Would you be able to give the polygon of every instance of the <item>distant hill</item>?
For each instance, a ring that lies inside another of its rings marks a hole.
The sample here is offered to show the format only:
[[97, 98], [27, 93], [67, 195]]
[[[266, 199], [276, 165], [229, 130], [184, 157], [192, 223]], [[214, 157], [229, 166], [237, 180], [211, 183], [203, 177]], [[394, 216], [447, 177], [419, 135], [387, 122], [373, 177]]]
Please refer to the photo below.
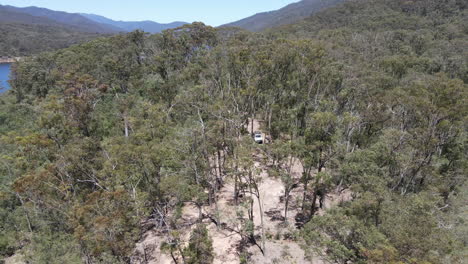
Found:
[[[455, 0], [446, 1], [434, 0], [415, 0], [411, 1], [403, 0], [345, 0], [343, 4], [335, 7], [328, 8], [293, 24], [285, 25], [270, 30], [271, 33], [286, 34], [296, 37], [314, 37], [319, 38], [322, 32], [332, 30], [347, 28], [348, 32], [362, 31], [367, 30], [382, 31], [393, 30], [398, 31], [433, 30], [436, 28], [441, 36], [450, 36], [450, 38], [454, 38], [466, 33], [467, 17], [466, 13], [468, 8], [467, 2]], [[438, 23], [446, 23], [452, 26], [448, 28], [442, 28]], [[444, 32], [443, 35], [441, 32], [446, 30], [453, 33]]]
[[[44, 8], [34, 7], [29, 7], [21, 8], [10, 6], [0, 6], [0, 10], [19, 13], [27, 14], [35, 17], [46, 18], [53, 21], [60, 23], [64, 25], [71, 26], [76, 30], [93, 33], [116, 33], [121, 31], [118, 27], [110, 26], [112, 25], [102, 24], [87, 18], [79, 14], [70, 13], [59, 11], [55, 11]], [[36, 22], [28, 20], [24, 22], [27, 24], [36, 24]]]
[[96, 33], [90, 33], [75, 31], [65, 27], [61, 27], [37, 24], [4, 23], [0, 23], [0, 57], [18, 57], [27, 56], [47, 51], [52, 51], [68, 47], [72, 45], [81, 43], [103, 36], [102, 34]]
[[152, 33], [158, 33], [166, 29], [175, 28], [187, 24], [184, 22], [176, 22], [168, 24], [162, 24], [151, 21], [133, 22], [115, 21], [98, 15], [70, 13], [50, 10], [45, 8], [33, 7], [18, 8], [18, 7], [0, 5], [0, 57], [8, 57], [27, 56], [46, 51], [51, 51], [67, 47], [76, 44], [91, 40], [98, 37], [116, 34], [120, 32], [128, 32], [139, 29]]
[[80, 14], [87, 18], [96, 22], [118, 28], [127, 32], [130, 32], [138, 29], [146, 32], [153, 33], [159, 33], [164, 30], [179, 27], [188, 23], [184, 22], [174, 22], [166, 24], [163, 24], [152, 21], [117, 21], [101, 16], [93, 14]]
[[18, 12], [15, 8], [0, 6], [0, 57], [9, 57], [26, 56], [46, 51], [52, 51], [58, 49], [65, 48], [75, 44], [81, 43], [101, 36], [105, 36], [106, 34], [95, 32], [81, 27], [63, 23], [57, 21], [46, 17], [34, 16], [26, 13]]
[[11, 9], [0, 6], [0, 23], [16, 23], [25, 24], [46, 25], [50, 26], [59, 25], [64, 26], [57, 22], [47, 18], [43, 17], [34, 16], [24, 13], [13, 11]]
[[265, 29], [279, 26], [293, 23], [308, 17], [313, 14], [324, 9], [345, 1], [346, 0], [305, 0], [291, 4], [285, 7], [275, 11], [260, 13], [244, 19], [224, 25], [222, 26], [229, 26], [238, 27], [252, 31], [260, 31]]

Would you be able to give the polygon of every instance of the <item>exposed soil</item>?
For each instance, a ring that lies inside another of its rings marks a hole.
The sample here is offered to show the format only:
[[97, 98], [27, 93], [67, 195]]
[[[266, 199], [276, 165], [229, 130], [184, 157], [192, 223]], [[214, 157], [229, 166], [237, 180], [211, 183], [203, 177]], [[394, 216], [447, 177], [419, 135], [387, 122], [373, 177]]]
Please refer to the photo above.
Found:
[[22, 255], [17, 253], [17, 254], [14, 255], [10, 257], [6, 258], [3, 260], [5, 264], [22, 264], [26, 263], [23, 259]]

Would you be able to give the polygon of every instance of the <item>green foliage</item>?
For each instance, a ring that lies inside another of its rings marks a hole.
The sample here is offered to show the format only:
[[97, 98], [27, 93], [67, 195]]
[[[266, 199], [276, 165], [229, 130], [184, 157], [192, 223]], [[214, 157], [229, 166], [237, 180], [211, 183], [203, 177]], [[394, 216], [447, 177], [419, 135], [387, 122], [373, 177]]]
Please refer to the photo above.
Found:
[[138, 231], [137, 221], [131, 199], [128, 197], [126, 192], [122, 190], [112, 192], [96, 192], [89, 195], [83, 205], [77, 205], [74, 209], [72, 223], [74, 227], [74, 235], [82, 245], [82, 250], [99, 260], [106, 253], [109, 255], [117, 257], [122, 261], [130, 255], [133, 250], [134, 244], [137, 239]]
[[212, 240], [209, 236], [208, 231], [205, 225], [199, 223], [192, 232], [189, 242], [188, 247], [184, 251], [184, 258], [186, 263], [191, 264], [208, 264], [213, 263], [214, 257], [213, 247], [212, 244]]
[[32, 263], [74, 263], [72, 264], [82, 263], [78, 244], [73, 239], [70, 235], [66, 234], [56, 233], [41, 232], [34, 235], [34, 236], [25, 256], [25, 260]]
[[[50, 261], [56, 255], [61, 262], [74, 262], [77, 258], [95, 263], [128, 263], [140, 238], [141, 222], [150, 222], [167, 234], [168, 240], [162, 248], [175, 259], [186, 258], [187, 263], [211, 263], [214, 257], [212, 242], [202, 221], [207, 217], [217, 223], [217, 216], [207, 216], [203, 206], [215, 206], [218, 193], [228, 180], [234, 183], [233, 202], [242, 207], [238, 213], [241, 262], [249, 262], [246, 247], [257, 238], [252, 205], [260, 185], [252, 154], [272, 162], [270, 171], [282, 180], [288, 200], [292, 189], [300, 186], [302, 193], [293, 201], [301, 201], [301, 239], [307, 252], [324, 253], [326, 259], [338, 263], [461, 263], [466, 250], [466, 147], [467, 87], [465, 55], [466, 28], [462, 22], [467, 8], [459, 1], [409, 1], [367, 0], [350, 1], [296, 24], [260, 34], [216, 29], [197, 23], [150, 36], [139, 31], [94, 41], [52, 53], [44, 53], [20, 62], [13, 67], [12, 90], [0, 98], [0, 204], [0, 254], [9, 256], [21, 248], [29, 252], [42, 251], [41, 242], [51, 248], [50, 252], [28, 255], [32, 262]], [[178, 230], [183, 222], [183, 206], [195, 205], [199, 214], [187, 248]], [[271, 136], [272, 144], [259, 147], [253, 143], [246, 125], [253, 119], [262, 120], [261, 129]], [[346, 191], [351, 197], [331, 210], [318, 211], [330, 192]], [[304, 172], [300, 180], [291, 175], [291, 166], [298, 162], [304, 166]]]
[[316, 253], [323, 255], [332, 262], [337, 263], [345, 263], [349, 261], [358, 262], [361, 256], [363, 250], [374, 250], [381, 246], [386, 244], [385, 238], [375, 227], [367, 226], [354, 216], [346, 214], [343, 210], [330, 211], [326, 216], [319, 216], [312, 219], [304, 228], [302, 234], [307, 244], [314, 244], [318, 246], [311, 249], [317, 249]]

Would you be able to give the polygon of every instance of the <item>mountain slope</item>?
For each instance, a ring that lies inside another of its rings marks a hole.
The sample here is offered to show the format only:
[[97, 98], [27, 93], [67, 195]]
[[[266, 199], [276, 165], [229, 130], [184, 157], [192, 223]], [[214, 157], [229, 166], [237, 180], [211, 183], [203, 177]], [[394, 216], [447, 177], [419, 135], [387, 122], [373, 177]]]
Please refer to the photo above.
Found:
[[0, 6], [0, 57], [27, 56], [41, 52], [54, 50], [68, 47], [71, 45], [81, 43], [104, 35], [100, 33], [88, 32], [83, 31], [83, 28], [61, 23], [45, 17], [33, 16], [25, 13], [12, 11], [13, 9]]
[[54, 50], [68, 47], [71, 45], [81, 43], [108, 34], [114, 34], [120, 32], [128, 32], [139, 29], [152, 33], [158, 33], [163, 30], [178, 27], [187, 23], [183, 22], [176, 22], [168, 24], [160, 24], [152, 21], [132, 22], [114, 21], [98, 15], [84, 15], [51, 10], [43, 8], [33, 7], [20, 8], [0, 5], [0, 56], [12, 57], [15, 56], [27, 56], [41, 52]]
[[269, 28], [293, 23], [309, 16], [319, 11], [343, 2], [345, 0], [304, 0], [299, 2], [291, 4], [281, 9], [275, 11], [260, 13], [250, 17], [234, 22], [224, 25], [225, 26], [230, 26], [243, 28], [252, 31], [260, 31]]
[[123, 30], [129, 32], [139, 29], [150, 33], [159, 33], [164, 30], [179, 27], [188, 23], [184, 22], [174, 22], [166, 24], [159, 23], [152, 21], [117, 21], [101, 16], [93, 14], [80, 14], [87, 18], [96, 22], [104, 24], [118, 28]]
[[31, 7], [19, 8], [11, 6], [0, 6], [1, 11], [2, 10], [19, 13], [27, 14], [32, 16], [46, 18], [57, 22], [65, 25], [72, 26], [79, 30], [84, 32], [99, 33], [115, 33], [121, 31], [119, 28], [110, 25], [98, 23], [83, 16], [79, 14], [69, 13], [60, 11], [56, 11], [43, 8], [35, 7]]
[[47, 51], [52, 51], [68, 47], [72, 45], [81, 43], [103, 36], [102, 34], [96, 33], [90, 33], [74, 31], [64, 27], [60, 27], [44, 25], [23, 24], [15, 23], [0, 23], [0, 35], [2, 36], [0, 39], [0, 57], [18, 57], [27, 56]]
[[0, 7], [0, 23], [19, 23], [26, 24], [47, 25], [51, 26], [56, 25], [58, 25], [58, 23], [50, 19], [44, 17], [32, 16], [28, 14], [23, 13], [10, 10], [1, 6]]
[[[281, 26], [270, 30], [271, 33], [278, 33], [292, 35], [296, 37], [320, 37], [320, 31], [337, 30], [342, 30], [348, 34], [358, 31], [373, 31], [384, 32], [390, 30], [422, 31], [423, 29], [430, 30], [438, 30], [440, 35], [433, 36], [433, 38], [446, 37], [451, 40], [462, 35], [464, 30], [466, 33], [467, 11], [468, 5], [466, 1], [452, 0], [443, 1], [435, 0], [415, 0], [411, 1], [403, 0], [363, 0], [361, 1], [345, 1], [342, 5], [329, 8], [306, 18], [293, 24]], [[443, 24], [450, 25], [451, 29], [443, 28]]]

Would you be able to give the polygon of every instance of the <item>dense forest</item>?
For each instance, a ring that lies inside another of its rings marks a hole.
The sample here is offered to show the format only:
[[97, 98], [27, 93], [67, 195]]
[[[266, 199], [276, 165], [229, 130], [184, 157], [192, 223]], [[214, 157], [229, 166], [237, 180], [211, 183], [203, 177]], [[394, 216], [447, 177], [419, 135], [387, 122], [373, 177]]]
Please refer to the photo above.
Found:
[[303, 0], [301, 1], [295, 2], [278, 10], [260, 13], [254, 15], [226, 25], [224, 26], [235, 27], [239, 27], [247, 30], [256, 32], [271, 28], [294, 23], [310, 16], [315, 13], [343, 2], [345, 0]]
[[63, 27], [43, 25], [33, 25], [14, 23], [0, 23], [0, 57], [18, 57], [29, 56], [43, 52], [56, 50], [66, 48], [70, 46], [92, 40], [103, 36], [101, 33], [90, 33], [82, 32]]
[[[139, 31], [100, 39], [54, 52], [40, 54], [13, 65], [12, 89], [0, 98], [0, 254], [6, 259], [19, 258], [28, 263], [300, 263], [298, 258], [311, 263], [434, 263], [465, 263], [468, 252], [468, 164], [467, 160], [468, 14], [466, 0], [354, 0], [323, 11], [301, 22], [254, 34], [235, 28], [214, 29], [198, 22], [151, 36]], [[256, 129], [266, 133], [268, 144], [255, 144], [251, 135]], [[270, 199], [279, 188], [281, 196]], [[233, 260], [221, 259], [229, 255], [233, 251]]]

